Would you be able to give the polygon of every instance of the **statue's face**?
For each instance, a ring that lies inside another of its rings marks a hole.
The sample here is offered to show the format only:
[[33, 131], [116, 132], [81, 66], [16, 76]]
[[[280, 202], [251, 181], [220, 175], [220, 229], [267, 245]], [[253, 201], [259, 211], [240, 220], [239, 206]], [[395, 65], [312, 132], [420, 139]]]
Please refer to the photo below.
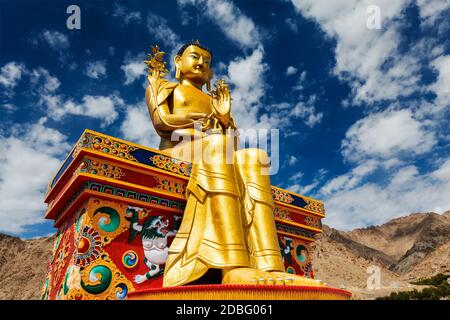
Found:
[[181, 57], [176, 57], [175, 61], [177, 65], [181, 72], [181, 79], [187, 79], [202, 85], [205, 84], [210, 77], [211, 73], [210, 65], [211, 61], [211, 55], [207, 51], [200, 48], [192, 45], [185, 49]]

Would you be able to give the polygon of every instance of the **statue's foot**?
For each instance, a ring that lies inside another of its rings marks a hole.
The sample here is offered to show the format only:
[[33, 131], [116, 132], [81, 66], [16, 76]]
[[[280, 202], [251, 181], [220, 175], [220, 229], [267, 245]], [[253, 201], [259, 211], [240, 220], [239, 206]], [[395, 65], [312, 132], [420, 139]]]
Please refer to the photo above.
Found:
[[223, 271], [222, 284], [244, 284], [271, 285], [275, 284], [276, 280], [271, 273], [252, 268], [234, 268], [229, 270]]
[[275, 271], [270, 272], [271, 276], [276, 279], [277, 283], [284, 282], [284, 284], [288, 285], [303, 286], [326, 286], [326, 283], [320, 280], [317, 280], [285, 272]]
[[324, 282], [284, 272], [275, 271], [267, 272], [252, 268], [235, 268], [223, 272], [222, 284], [235, 284], [280, 285], [309, 286], [327, 286]]

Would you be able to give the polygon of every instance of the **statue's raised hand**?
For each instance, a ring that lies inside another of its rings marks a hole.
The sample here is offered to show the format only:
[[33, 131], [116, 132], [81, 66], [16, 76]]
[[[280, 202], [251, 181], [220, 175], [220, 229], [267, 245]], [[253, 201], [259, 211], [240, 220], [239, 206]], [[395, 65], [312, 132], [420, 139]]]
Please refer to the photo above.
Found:
[[231, 96], [228, 85], [224, 82], [226, 81], [222, 79], [217, 81], [215, 85], [215, 90], [211, 92], [212, 98], [212, 104], [213, 110], [216, 115], [225, 116], [229, 114], [231, 107]]

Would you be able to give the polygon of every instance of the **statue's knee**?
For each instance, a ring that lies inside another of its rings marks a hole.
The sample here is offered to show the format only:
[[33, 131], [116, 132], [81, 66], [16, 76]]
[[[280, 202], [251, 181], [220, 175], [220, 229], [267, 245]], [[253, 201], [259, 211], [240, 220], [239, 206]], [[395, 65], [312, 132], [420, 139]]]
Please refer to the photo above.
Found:
[[264, 165], [268, 165], [270, 161], [269, 157], [266, 151], [256, 148], [246, 148], [248, 149], [243, 149], [236, 151], [235, 155], [236, 161], [237, 163], [242, 165], [247, 164]]
[[232, 142], [229, 138], [224, 135], [216, 134], [203, 138], [202, 143], [202, 160], [207, 163], [211, 163], [219, 161], [222, 163], [224, 162], [227, 163], [232, 164], [234, 159], [234, 150]]
[[202, 139], [206, 142], [206, 144], [210, 146], [219, 146], [217, 147], [225, 146], [227, 142], [227, 138], [225, 135], [217, 134], [212, 134]]

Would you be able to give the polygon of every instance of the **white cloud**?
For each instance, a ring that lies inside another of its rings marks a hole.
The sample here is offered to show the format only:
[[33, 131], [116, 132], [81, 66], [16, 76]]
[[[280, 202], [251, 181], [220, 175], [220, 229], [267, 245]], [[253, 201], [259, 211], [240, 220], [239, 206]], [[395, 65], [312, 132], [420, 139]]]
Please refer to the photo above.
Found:
[[303, 192], [302, 194], [302, 188], [300, 184], [296, 183], [294, 184], [293, 184], [287, 187], [286, 189], [290, 191], [296, 193], [305, 195], [304, 194]]
[[449, 158], [436, 170], [431, 174], [432, 177], [437, 179], [441, 181], [446, 181], [450, 179], [450, 158]]
[[125, 117], [120, 127], [121, 132], [124, 134], [124, 138], [126, 139], [142, 145], [157, 149], [159, 149], [160, 138], [154, 129], [154, 128], [149, 115], [148, 109], [145, 103], [139, 103], [138, 105], [132, 106], [127, 107]]
[[[403, 96], [407, 96], [420, 89], [420, 57], [414, 53], [400, 53], [398, 47], [400, 40], [400, 30], [401, 26], [397, 19], [401, 16], [403, 7], [410, 1], [406, 0], [391, 1], [387, 0], [340, 0], [331, 2], [327, 0], [291, 0], [295, 7], [303, 15], [318, 22], [327, 35], [337, 40], [335, 52], [336, 64], [333, 72], [351, 84], [354, 102], [359, 103], [363, 102], [372, 103], [382, 100], [393, 100]], [[371, 5], [378, 5], [382, 14], [381, 29], [370, 29], [366, 26], [369, 15], [366, 10]]]
[[293, 184], [288, 186], [286, 189], [291, 191], [305, 195], [308, 195], [310, 191], [315, 189], [323, 180], [328, 171], [322, 168], [323, 169], [318, 170], [316, 174], [314, 176], [312, 183], [305, 185], [299, 181], [303, 176], [303, 173], [297, 174], [288, 179], [291, 182], [296, 182]]
[[302, 71], [302, 73], [300, 75], [296, 84], [292, 89], [293, 91], [297, 91], [301, 92], [304, 88], [304, 85], [306, 81], [307, 72], [306, 71]]
[[57, 54], [59, 62], [61, 63], [61, 65], [73, 71], [77, 68], [77, 64], [74, 62], [74, 58], [70, 50], [68, 50], [70, 47], [70, 43], [68, 35], [58, 31], [54, 30], [43, 30], [39, 32], [34, 34], [29, 40], [31, 44], [35, 45], [41, 44], [46, 47], [48, 47]]
[[2, 95], [11, 98], [14, 94], [14, 88], [18, 83], [26, 71], [24, 64], [12, 61], [5, 64], [0, 70], [0, 84], [3, 88]]
[[[0, 136], [0, 204], [0, 231], [19, 234], [27, 230], [27, 226], [44, 223], [43, 217], [46, 206], [43, 201], [47, 186], [51, 178], [57, 171], [64, 157], [70, 149], [67, 142], [67, 137], [58, 131], [45, 126], [45, 118], [41, 118], [38, 123], [13, 126], [10, 136]], [[23, 200], [26, 194], [26, 201]]]
[[437, 104], [444, 106], [450, 106], [450, 54], [445, 56], [441, 56], [432, 61], [432, 65], [439, 73], [438, 77], [436, 82], [432, 84], [429, 88], [436, 93], [437, 97]]
[[[450, 209], [449, 197], [450, 189], [448, 162], [441, 159], [442, 166], [434, 171], [424, 172], [413, 164], [417, 156], [429, 154], [429, 159], [434, 159], [440, 155], [430, 153], [447, 131], [445, 108], [449, 105], [450, 66], [441, 43], [421, 31], [431, 27], [439, 34], [448, 27], [442, 14], [450, 5], [446, 0], [417, 1], [422, 24], [419, 33], [421, 38], [407, 48], [403, 48], [404, 9], [413, 2], [408, 0], [391, 1], [387, 0], [291, 0], [297, 10], [304, 16], [318, 23], [327, 36], [336, 41], [334, 74], [348, 82], [351, 88], [351, 94], [343, 105], [362, 104], [378, 107], [383, 106], [378, 102], [391, 102], [388, 108], [383, 111], [376, 109], [352, 125], [348, 130], [341, 146], [342, 157], [352, 166], [348, 172], [327, 181], [314, 196], [325, 201], [327, 212], [326, 222], [337, 228], [348, 229], [382, 223], [392, 218], [413, 212], [434, 210], [438, 212]], [[381, 29], [370, 30], [366, 25], [369, 15], [366, 10], [370, 4], [381, 8]], [[430, 66], [439, 71], [436, 82], [427, 86], [421, 81], [422, 69]], [[433, 104], [416, 98], [413, 94], [434, 91], [437, 97]], [[404, 97], [411, 99], [407, 106], [397, 100]], [[299, 90], [304, 89], [300, 82]]]
[[291, 155], [288, 161], [289, 166], [294, 166], [298, 161], [298, 160], [295, 156]]
[[61, 108], [56, 109], [53, 114], [57, 118], [69, 115], [82, 115], [103, 120], [100, 126], [104, 127], [108, 126], [116, 120], [118, 116], [117, 107], [124, 104], [123, 100], [118, 96], [114, 95], [108, 96], [97, 96], [85, 95], [82, 99], [83, 103], [79, 104], [69, 100], [64, 103]]
[[347, 173], [329, 180], [319, 191], [315, 196], [324, 200], [327, 208], [327, 218], [325, 222], [339, 229], [349, 229], [383, 223], [393, 218], [414, 212], [429, 211], [441, 212], [450, 209], [450, 159], [441, 159], [441, 165], [433, 171], [424, 172], [414, 165], [415, 157], [430, 152], [438, 141], [434, 132], [427, 126], [426, 121], [419, 121], [415, 119], [412, 111], [407, 109], [399, 110], [391, 110], [370, 114], [350, 127], [342, 144], [342, 153], [345, 159], [351, 162], [356, 161], [356, 166]]
[[121, 5], [117, 3], [115, 3], [114, 10], [112, 16], [115, 17], [121, 18], [122, 20], [125, 24], [129, 24], [130, 22], [134, 21], [137, 23], [141, 23], [142, 20], [141, 13], [137, 11], [129, 11], [126, 7]]
[[264, 129], [286, 129], [291, 123], [290, 116], [292, 112], [289, 107], [289, 104], [285, 103], [275, 104], [269, 107], [263, 106], [262, 101], [267, 86], [264, 79], [264, 74], [269, 68], [268, 64], [264, 62], [264, 50], [261, 45], [249, 55], [245, 57], [240, 57], [235, 59], [230, 62], [227, 68], [227, 74], [223, 77], [231, 84], [232, 106], [232, 114], [239, 128], [243, 130]]
[[298, 172], [291, 176], [290, 176], [288, 180], [291, 181], [295, 182], [296, 181], [297, 181], [302, 178], [304, 174], [302, 173], [304, 172], [299, 171]]
[[417, 4], [419, 8], [420, 15], [422, 19], [426, 24], [430, 24], [434, 23], [437, 17], [442, 13], [450, 8], [450, 1], [446, 0], [417, 0]]
[[152, 38], [154, 37], [154, 39], [149, 39], [154, 42], [159, 41], [163, 42], [163, 46], [160, 46], [164, 52], [168, 49], [172, 51], [177, 51], [182, 45], [179, 37], [169, 26], [167, 20], [162, 17], [150, 12], [147, 17], [147, 27], [149, 31]]
[[57, 77], [51, 75], [49, 71], [41, 67], [37, 67], [39, 68], [33, 70], [30, 74], [30, 82], [32, 91], [38, 91], [42, 94], [43, 93], [48, 93], [56, 91], [59, 87], [61, 83]]
[[124, 63], [121, 67], [125, 75], [125, 80], [124, 84], [127, 85], [131, 84], [136, 80], [146, 75], [147, 73], [147, 69], [146, 65], [143, 61], [143, 57], [145, 57], [145, 54], [141, 53], [132, 58], [131, 57], [127, 57], [124, 62]]
[[199, 12], [208, 18], [219, 27], [224, 34], [231, 40], [242, 48], [253, 49], [259, 46], [261, 42], [261, 35], [252, 19], [246, 16], [233, 2], [226, 0], [177, 0], [178, 4], [183, 8], [183, 6], [190, 5], [200, 8]]
[[289, 177], [288, 181], [293, 184], [290, 185], [286, 188], [289, 190], [296, 193], [300, 193], [302, 188], [300, 184], [300, 181], [304, 174], [300, 171]]
[[317, 112], [313, 104], [317, 101], [315, 96], [311, 96], [306, 103], [302, 101], [298, 102], [293, 109], [291, 113], [292, 116], [302, 119], [307, 126], [311, 128], [315, 126], [316, 124], [320, 123], [323, 117], [323, 112]]
[[6, 112], [8, 113], [12, 113], [18, 109], [16, 105], [10, 103], [7, 103], [0, 105], [0, 109], [2, 109]]
[[91, 61], [86, 64], [86, 68], [85, 72], [87, 76], [94, 79], [98, 79], [106, 75], [106, 61]]
[[403, 154], [410, 155], [417, 155], [429, 152], [437, 142], [434, 133], [429, 131], [418, 121], [414, 119], [411, 111], [407, 109], [395, 111], [388, 110], [378, 113], [371, 114], [352, 125], [346, 134], [346, 137], [342, 143], [342, 152], [345, 158], [349, 160], [356, 161], [366, 158], [377, 158], [387, 160]]
[[48, 94], [42, 94], [40, 97], [40, 103], [46, 106], [48, 116], [56, 120], [59, 120], [71, 115], [80, 115], [94, 118], [102, 120], [100, 124], [101, 127], [105, 127], [113, 123], [117, 119], [118, 115], [117, 108], [118, 108], [124, 105], [124, 101], [118, 96], [114, 94], [107, 96], [96, 96], [86, 95], [82, 98], [82, 102], [80, 103], [75, 102], [70, 99], [66, 100], [60, 95]]
[[354, 187], [360, 184], [363, 179], [375, 171], [379, 165], [378, 161], [373, 160], [369, 160], [360, 164], [354, 168], [348, 173], [334, 178], [329, 181], [321, 188], [320, 192], [323, 194], [330, 194], [334, 192], [338, 192], [345, 189], [350, 190]]
[[418, 169], [411, 165], [399, 169], [386, 185], [367, 183], [352, 189], [343, 189], [329, 196], [324, 198], [327, 212], [327, 217], [324, 222], [336, 228], [346, 230], [384, 223], [393, 218], [416, 212], [425, 212], [432, 211], [440, 213], [450, 209], [450, 162], [450, 157], [436, 170], [420, 174]]
[[296, 22], [295, 19], [289, 18], [288, 17], [285, 21], [289, 28], [295, 33], [299, 32], [298, 31], [298, 27]]
[[265, 84], [263, 76], [268, 67], [263, 61], [264, 51], [261, 46], [252, 52], [252, 54], [244, 58], [239, 58], [231, 61], [228, 67], [228, 77], [230, 84], [235, 88], [232, 88], [232, 95], [233, 99], [232, 112], [238, 124], [239, 128], [246, 129], [261, 127], [270, 128], [271, 120], [267, 115], [263, 122], [258, 122], [258, 111], [261, 107], [260, 102], [264, 94]]
[[48, 44], [52, 49], [57, 50], [61, 50], [66, 49], [70, 47], [70, 43], [68, 39], [67, 35], [64, 34], [58, 31], [52, 30], [45, 30], [41, 32], [39, 36], [41, 40]]
[[286, 71], [285, 74], [288, 76], [292, 75], [297, 73], [298, 69], [293, 66], [289, 66]]
[[[312, 127], [321, 122], [324, 113], [318, 112], [314, 106], [316, 100], [316, 96], [311, 96], [305, 101], [300, 101], [294, 106], [285, 102], [273, 104], [269, 106], [263, 106], [262, 101], [266, 92], [267, 85], [265, 81], [265, 73], [269, 68], [268, 64], [264, 62], [264, 50], [261, 45], [248, 56], [238, 58], [230, 62], [227, 69], [228, 73], [224, 77], [231, 85], [231, 92], [233, 100], [232, 105], [232, 113], [236, 121], [239, 128], [244, 130], [251, 129], [281, 129], [285, 135], [290, 133], [289, 128], [292, 123], [293, 119], [302, 119], [307, 126]], [[301, 72], [300, 81], [304, 80], [306, 76], [306, 72]]]
[[0, 73], [0, 84], [5, 87], [8, 88], [14, 88], [17, 84], [18, 82], [21, 78], [25, 71], [25, 67], [23, 63], [20, 63], [12, 61], [7, 63], [1, 68]]
[[59, 120], [70, 115], [82, 115], [102, 120], [101, 127], [108, 126], [117, 119], [118, 115], [117, 108], [124, 105], [124, 101], [118, 95], [114, 94], [107, 96], [98, 96], [86, 95], [82, 98], [82, 102], [78, 103], [70, 99], [65, 99], [62, 94], [58, 94], [58, 89], [60, 86], [60, 81], [56, 77], [51, 75], [48, 70], [39, 67], [30, 72], [30, 83], [31, 93], [38, 98], [38, 104], [46, 108], [46, 115], [54, 119]]

